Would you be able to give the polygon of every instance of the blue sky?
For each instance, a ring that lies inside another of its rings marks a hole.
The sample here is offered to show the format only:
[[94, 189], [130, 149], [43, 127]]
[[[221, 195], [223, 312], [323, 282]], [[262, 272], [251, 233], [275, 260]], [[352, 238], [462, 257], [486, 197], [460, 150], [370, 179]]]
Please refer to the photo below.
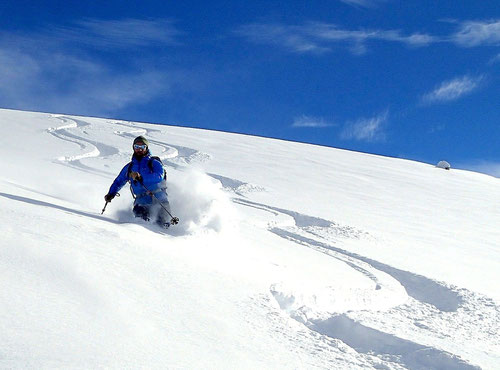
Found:
[[213, 129], [299, 141], [433, 163], [445, 159], [454, 167], [469, 168], [500, 176], [500, 7], [497, 0], [417, 0], [240, 1], [85, 1], [4, 1], [0, 5], [0, 107], [7, 108], [115, 118]]

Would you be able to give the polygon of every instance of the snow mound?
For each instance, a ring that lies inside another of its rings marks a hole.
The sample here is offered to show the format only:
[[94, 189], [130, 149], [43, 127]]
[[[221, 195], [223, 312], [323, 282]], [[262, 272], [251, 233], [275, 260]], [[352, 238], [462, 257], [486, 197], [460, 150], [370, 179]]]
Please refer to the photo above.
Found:
[[400, 286], [400, 289], [385, 285], [383, 286], [371, 284], [370, 285], [344, 286], [338, 283], [329, 286], [313, 285], [305, 283], [298, 283], [292, 284], [288, 283], [278, 283], [271, 286], [270, 291], [278, 303], [281, 309], [294, 319], [304, 324], [316, 320], [323, 320], [333, 316], [355, 310], [374, 310], [383, 311], [404, 303], [407, 299], [405, 291]]

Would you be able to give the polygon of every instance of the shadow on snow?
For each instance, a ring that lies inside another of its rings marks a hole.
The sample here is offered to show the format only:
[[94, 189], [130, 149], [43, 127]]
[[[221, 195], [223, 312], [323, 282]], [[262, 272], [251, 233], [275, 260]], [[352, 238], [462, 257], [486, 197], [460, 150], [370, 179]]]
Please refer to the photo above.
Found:
[[394, 361], [410, 369], [419, 370], [440, 369], [480, 369], [477, 367], [469, 364], [453, 354], [397, 337], [365, 326], [351, 319], [345, 315], [339, 315], [324, 321], [313, 321], [308, 324], [311, 329], [329, 337], [336, 338], [341, 340], [352, 348], [361, 353], [379, 355], [385, 358], [389, 357]]
[[47, 207], [63, 211], [64, 212], [71, 213], [80, 216], [88, 217], [93, 218], [97, 220], [104, 221], [116, 224], [121, 224], [121, 222], [99, 215], [88, 212], [81, 211], [62, 206], [61, 206], [46, 202], [30, 198], [19, 196], [3, 193], [0, 192], [0, 196], [9, 199], [34, 205], [39, 206]]

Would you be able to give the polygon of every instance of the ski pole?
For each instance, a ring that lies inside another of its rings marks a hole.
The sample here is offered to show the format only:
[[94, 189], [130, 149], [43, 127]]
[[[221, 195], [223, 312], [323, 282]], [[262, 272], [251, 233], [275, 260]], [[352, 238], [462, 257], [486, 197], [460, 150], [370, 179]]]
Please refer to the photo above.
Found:
[[111, 203], [107, 201], [106, 201], [103, 210], [102, 208], [101, 216], [105, 211], [108, 203]]
[[168, 214], [171, 218], [171, 223], [175, 225], [176, 224], [180, 221], [179, 220], [178, 218], [173, 216], [168, 210], [156, 196], [156, 195], [147, 188], [143, 183], [139, 181], [139, 182], [143, 188], [157, 200], [160, 205]]
[[[102, 208], [101, 216], [105, 211], [108, 203], [110, 203], [110, 201], [106, 201], [103, 210]], [[118, 193], [117, 192], [115, 196], [118, 197], [121, 195]]]

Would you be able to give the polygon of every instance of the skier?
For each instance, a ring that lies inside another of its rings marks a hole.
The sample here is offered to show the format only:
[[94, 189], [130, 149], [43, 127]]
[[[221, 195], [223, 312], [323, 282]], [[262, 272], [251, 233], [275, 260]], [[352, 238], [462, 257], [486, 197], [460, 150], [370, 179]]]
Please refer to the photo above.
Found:
[[139, 136], [133, 140], [133, 152], [132, 161], [123, 167], [119, 174], [114, 181], [104, 198], [106, 202], [111, 202], [121, 188], [130, 181], [132, 193], [135, 199], [133, 209], [134, 217], [140, 217], [147, 221], [154, 219], [157, 224], [165, 228], [178, 222], [177, 217], [168, 218], [171, 216], [170, 207], [166, 190], [166, 173], [160, 160], [158, 157], [152, 157], [148, 147], [149, 143], [145, 137]]

